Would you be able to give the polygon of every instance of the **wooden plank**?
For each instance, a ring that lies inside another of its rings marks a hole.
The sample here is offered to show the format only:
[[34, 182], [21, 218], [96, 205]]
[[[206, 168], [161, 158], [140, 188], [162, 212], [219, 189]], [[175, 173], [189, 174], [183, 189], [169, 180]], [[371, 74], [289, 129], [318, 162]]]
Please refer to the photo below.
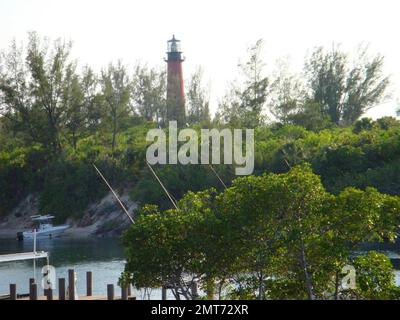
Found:
[[27, 252], [14, 254], [10, 254], [0, 255], [0, 263], [3, 262], [8, 262], [24, 260], [28, 260], [44, 258], [48, 258], [48, 253], [43, 251], [40, 251], [36, 252]]

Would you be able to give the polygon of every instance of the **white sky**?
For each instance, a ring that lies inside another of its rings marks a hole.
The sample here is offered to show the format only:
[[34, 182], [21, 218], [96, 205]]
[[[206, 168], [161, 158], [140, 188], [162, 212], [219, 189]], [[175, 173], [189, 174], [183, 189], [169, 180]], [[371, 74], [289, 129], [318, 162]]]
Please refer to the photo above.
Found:
[[150, 66], [163, 66], [167, 40], [174, 34], [182, 41], [182, 49], [186, 58], [184, 65], [184, 74], [187, 78], [197, 65], [204, 66], [205, 80], [211, 82], [212, 110], [215, 111], [217, 99], [224, 94], [227, 83], [236, 77], [238, 59], [244, 55], [247, 47], [260, 38], [264, 39], [264, 59], [270, 69], [277, 58], [290, 55], [294, 69], [300, 69], [307, 50], [320, 45], [330, 47], [333, 42], [342, 44], [342, 49], [354, 50], [360, 42], [369, 43], [372, 53], [379, 52], [386, 57], [386, 72], [392, 75], [393, 100], [370, 111], [369, 116], [395, 115], [395, 98], [400, 97], [400, 45], [399, 41], [400, 21], [400, 2], [396, 0], [233, 0], [205, 0], [199, 1], [177, 0], [0, 0], [0, 49], [8, 47], [11, 40], [26, 41], [27, 31], [36, 31], [42, 36], [47, 36], [53, 39], [60, 37], [73, 40], [74, 45], [73, 56], [83, 64], [88, 64], [98, 69], [120, 58], [131, 67], [137, 60], [148, 62]]

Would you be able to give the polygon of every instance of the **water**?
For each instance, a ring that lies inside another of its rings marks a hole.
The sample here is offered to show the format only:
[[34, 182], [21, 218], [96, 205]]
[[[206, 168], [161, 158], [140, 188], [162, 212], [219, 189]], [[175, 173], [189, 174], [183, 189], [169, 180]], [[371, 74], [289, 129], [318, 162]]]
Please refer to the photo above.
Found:
[[[78, 295], [85, 295], [86, 291], [86, 271], [92, 271], [93, 277], [93, 295], [106, 295], [106, 291], [107, 284], [114, 284], [116, 295], [119, 295], [118, 279], [122, 271], [124, 270], [125, 260], [123, 248], [118, 238], [69, 239], [67, 238], [61, 238], [47, 239], [38, 239], [37, 248], [38, 251], [46, 251], [50, 253], [49, 263], [56, 268], [56, 278], [68, 278], [68, 269], [75, 269], [77, 276], [77, 289]], [[16, 283], [18, 293], [29, 293], [29, 278], [33, 278], [33, 260], [4, 263], [0, 263], [0, 294], [7, 294], [9, 291], [9, 283]], [[386, 254], [392, 261], [395, 268], [396, 283], [400, 286], [400, 242], [392, 244], [366, 244], [361, 246], [358, 254], [372, 249]], [[7, 254], [33, 251], [33, 241], [28, 241], [19, 242], [13, 239], [0, 239], [0, 254]], [[161, 289], [147, 290], [147, 292], [133, 290], [133, 294], [139, 299], [147, 298], [156, 299], [161, 299]], [[41, 279], [41, 269], [46, 263], [45, 259], [41, 259], [37, 261], [36, 275], [37, 279]], [[174, 299], [169, 291], [168, 299]], [[41, 289], [39, 289], [39, 294], [42, 294]]]
[[[106, 291], [107, 284], [114, 284], [116, 296], [120, 294], [119, 289], [117, 285], [119, 276], [124, 269], [125, 260], [122, 246], [119, 239], [115, 238], [77, 239], [58, 238], [50, 239], [38, 239], [37, 246], [37, 251], [48, 251], [50, 256], [49, 263], [56, 268], [56, 278], [68, 278], [68, 269], [75, 269], [77, 276], [77, 289], [78, 295], [86, 295], [86, 271], [92, 271], [93, 277], [93, 295], [106, 295]], [[29, 278], [33, 278], [33, 260], [0, 263], [0, 294], [5, 294], [9, 292], [9, 283], [16, 283], [18, 293], [29, 293]], [[33, 251], [33, 241], [28, 241], [19, 242], [13, 239], [0, 239], [0, 254], [7, 254]], [[46, 263], [46, 259], [41, 259], [36, 261], [36, 278], [41, 280], [41, 269]], [[152, 298], [158, 298], [160, 294], [158, 290], [154, 290], [150, 293]], [[133, 291], [139, 300], [142, 296], [144, 291]]]

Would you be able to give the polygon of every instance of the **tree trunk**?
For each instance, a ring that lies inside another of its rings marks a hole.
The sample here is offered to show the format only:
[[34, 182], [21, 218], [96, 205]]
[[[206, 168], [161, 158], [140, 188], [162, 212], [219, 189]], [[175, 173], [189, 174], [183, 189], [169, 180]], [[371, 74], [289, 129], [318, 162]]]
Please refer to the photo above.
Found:
[[112, 153], [114, 154], [115, 147], [116, 141], [116, 120], [114, 120], [113, 128], [112, 137]]
[[312, 280], [310, 275], [308, 271], [308, 265], [306, 256], [305, 249], [303, 241], [301, 243], [301, 261], [302, 267], [304, 271], [306, 286], [308, 297], [311, 300], [315, 300], [315, 295], [314, 297], [313, 289]]
[[335, 300], [339, 300], [339, 273], [340, 272], [336, 271], [335, 280], [335, 289], [334, 298]]
[[264, 276], [263, 271], [260, 271], [259, 278], [259, 291], [258, 298], [259, 300], [263, 300], [264, 298], [264, 289], [263, 284]]

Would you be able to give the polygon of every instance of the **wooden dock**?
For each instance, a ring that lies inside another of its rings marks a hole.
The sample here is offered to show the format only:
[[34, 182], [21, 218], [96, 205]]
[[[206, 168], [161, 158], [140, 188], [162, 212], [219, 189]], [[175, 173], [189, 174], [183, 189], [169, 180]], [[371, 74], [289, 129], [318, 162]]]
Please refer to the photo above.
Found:
[[22, 253], [10, 254], [0, 255], [0, 262], [18, 261], [23, 260], [30, 260], [44, 258], [48, 258], [48, 253], [43, 251], [37, 251], [35, 252], [26, 252]]
[[[87, 301], [90, 300], [108, 300], [107, 296], [95, 295], [97, 296], [79, 296], [78, 299], [74, 299], [77, 300]], [[40, 296], [36, 299], [39, 300], [48, 300], [47, 296]], [[26, 301], [30, 300], [30, 297], [22, 297], [24, 298], [19, 298], [16, 300], [26, 300]], [[114, 297], [113, 301], [114, 300], [123, 300], [120, 295], [119, 297]], [[128, 300], [136, 300], [136, 297], [128, 297], [127, 301]], [[52, 300], [60, 300], [58, 296], [54, 296]]]
[[81, 295], [77, 294], [75, 285], [76, 283], [76, 272], [72, 269], [68, 269], [68, 283], [65, 278], [58, 278], [58, 290], [46, 289], [44, 291], [44, 295], [38, 295], [38, 287], [33, 278], [29, 279], [29, 294], [18, 294], [16, 284], [10, 284], [9, 294], [4, 295], [0, 295], [0, 300], [136, 300], [136, 297], [131, 296], [131, 284], [124, 287], [120, 287], [121, 293], [119, 296], [115, 296], [114, 284], [107, 284], [107, 296], [93, 295], [93, 279], [91, 271], [86, 272], [86, 295]]

